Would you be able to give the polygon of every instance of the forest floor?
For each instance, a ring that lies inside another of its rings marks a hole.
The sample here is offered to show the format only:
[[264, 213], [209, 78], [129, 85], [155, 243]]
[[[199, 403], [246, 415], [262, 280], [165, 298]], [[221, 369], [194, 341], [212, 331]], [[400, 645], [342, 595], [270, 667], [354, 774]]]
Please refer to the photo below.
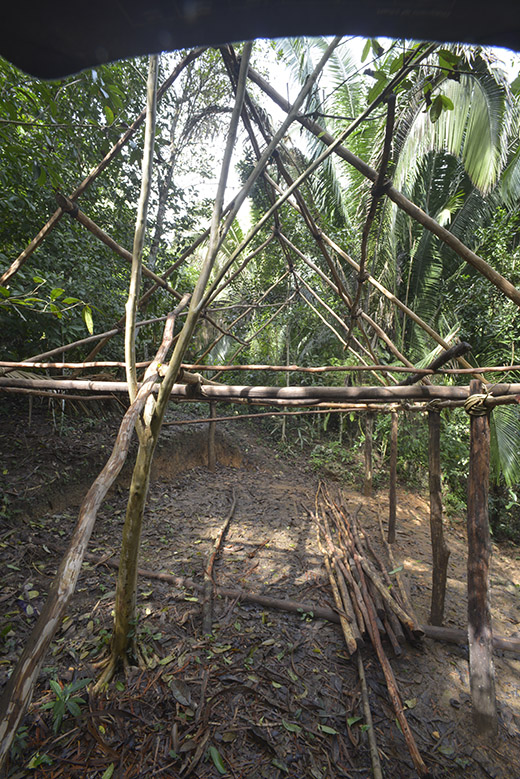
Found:
[[[290, 613], [227, 597], [216, 598], [212, 636], [202, 635], [200, 591], [143, 576], [139, 581], [136, 665], [96, 697], [85, 686], [73, 693], [75, 682], [97, 677], [96, 663], [106, 655], [112, 622], [116, 571], [108, 565], [120, 547], [130, 470], [128, 465], [99, 513], [75, 596], [43, 666], [30, 709], [14, 744], [9, 776], [104, 778], [175, 777], [258, 779], [329, 779], [372, 776], [356, 660], [348, 658], [339, 626], [305, 613]], [[233, 422], [217, 426], [217, 470], [211, 474], [205, 465], [207, 426], [165, 427], [156, 456], [143, 535], [140, 565], [145, 569], [189, 578], [201, 584], [215, 538], [235, 499], [235, 509], [213, 572], [217, 585], [330, 607], [333, 601], [311, 516], [318, 480], [332, 475], [312, 471], [307, 455], [286, 457], [249, 423]], [[0, 673], [5, 678], [23, 647], [76, 521], [79, 502], [109, 455], [118, 420], [56, 421], [35, 410], [29, 425], [27, 406], [9, 402], [0, 414], [1, 559]], [[405, 703], [407, 718], [422, 756], [434, 777], [520, 778], [520, 656], [496, 652], [495, 663], [500, 725], [497, 739], [482, 743], [472, 727], [467, 648], [425, 638], [419, 646], [405, 645], [399, 658], [386, 648]], [[398, 490], [396, 557], [403, 565], [420, 622], [428, 622], [431, 573], [428, 494]], [[396, 722], [381, 669], [372, 649], [362, 649], [374, 724], [384, 776], [397, 779], [417, 776]], [[495, 633], [518, 636], [520, 617], [520, 549], [493, 543], [491, 590]], [[466, 545], [463, 519], [452, 519], [446, 524], [451, 551], [445, 625], [464, 629], [466, 621]], [[342, 487], [347, 505], [376, 544], [380, 541], [378, 514], [386, 522], [389, 504], [385, 489], [365, 499], [347, 478]], [[83, 698], [54, 733], [56, 695], [50, 681], [58, 680], [64, 699]], [[174, 416], [190, 418], [183, 406]]]

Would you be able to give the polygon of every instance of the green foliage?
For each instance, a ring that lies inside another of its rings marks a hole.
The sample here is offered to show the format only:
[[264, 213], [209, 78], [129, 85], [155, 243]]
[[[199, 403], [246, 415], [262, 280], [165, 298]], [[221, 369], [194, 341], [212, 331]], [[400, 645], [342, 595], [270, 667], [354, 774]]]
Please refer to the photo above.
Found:
[[52, 759], [48, 755], [37, 752], [31, 757], [27, 765], [27, 769], [35, 769], [42, 765], [52, 765], [53, 763]]
[[489, 500], [489, 507], [490, 525], [493, 536], [496, 540], [506, 540], [514, 543], [520, 546], [520, 503], [518, 486], [513, 490], [501, 481], [491, 485]]
[[92, 680], [89, 678], [77, 680], [64, 685], [55, 680], [50, 680], [49, 684], [55, 696], [55, 700], [44, 703], [41, 708], [44, 710], [48, 709], [52, 709], [53, 721], [53, 732], [57, 734], [61, 727], [63, 719], [68, 713], [77, 719], [81, 714], [81, 706], [86, 704], [85, 698], [75, 695], [77, 692], [87, 686]]
[[29, 738], [29, 732], [28, 727], [24, 725], [18, 728], [14, 739], [10, 749], [11, 760], [15, 763], [19, 762], [25, 757]]

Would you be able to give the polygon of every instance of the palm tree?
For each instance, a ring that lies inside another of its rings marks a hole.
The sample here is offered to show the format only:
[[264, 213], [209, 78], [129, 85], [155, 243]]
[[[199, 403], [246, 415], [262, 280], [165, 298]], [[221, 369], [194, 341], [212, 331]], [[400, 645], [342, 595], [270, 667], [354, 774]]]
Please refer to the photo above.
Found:
[[[520, 197], [520, 160], [518, 98], [520, 79], [511, 87], [494, 54], [483, 49], [452, 46], [438, 49], [408, 75], [400, 86], [391, 162], [393, 185], [466, 244], [480, 252], [490, 264], [507, 275], [516, 271], [511, 251], [518, 229], [512, 222], [511, 211]], [[477, 343], [472, 354], [477, 363], [497, 364], [509, 361], [518, 335], [516, 306], [501, 299], [484, 278], [463, 263], [452, 251], [388, 201], [381, 204], [370, 235], [369, 271], [448, 340], [458, 333]], [[344, 128], [346, 117], [358, 116], [372, 97], [386, 85], [414, 44], [394, 41], [386, 51], [372, 43], [365, 48], [374, 54], [374, 61], [366, 64], [363, 75], [347, 47], [339, 47], [327, 70], [327, 88], [314, 95], [308, 110], [334, 135]], [[359, 257], [361, 235], [371, 197], [370, 183], [336, 158], [314, 186], [315, 191], [328, 193], [323, 200], [323, 219], [341, 238], [352, 255]], [[493, 430], [495, 479], [501, 471], [508, 485], [520, 481], [519, 435], [520, 415], [509, 408], [494, 414]], [[432, 348], [429, 337], [411, 321], [403, 318], [371, 294], [363, 304], [392, 330], [393, 339], [415, 364], [430, 359]], [[354, 153], [378, 169], [385, 125], [385, 111], [380, 111], [345, 142]], [[305, 55], [315, 57], [323, 42], [284, 42], [281, 50], [295, 77], [306, 77]], [[317, 142], [313, 137], [307, 146], [309, 156], [314, 155]], [[502, 234], [509, 240], [498, 252]], [[352, 270], [344, 271], [352, 279]]]

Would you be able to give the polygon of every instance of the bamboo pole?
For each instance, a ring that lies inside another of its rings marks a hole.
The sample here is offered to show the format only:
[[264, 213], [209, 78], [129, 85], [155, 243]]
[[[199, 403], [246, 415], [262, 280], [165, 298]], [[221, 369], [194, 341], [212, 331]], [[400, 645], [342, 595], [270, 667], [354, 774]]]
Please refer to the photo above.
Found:
[[[126, 306], [125, 331], [125, 369], [130, 402], [134, 401], [137, 394], [136, 342], [136, 324], [138, 297], [142, 273], [142, 258], [151, 186], [151, 179], [155, 138], [157, 84], [159, 61], [158, 54], [149, 57], [145, 135], [142, 162], [140, 195], [138, 204], [133, 245], [131, 275]], [[137, 434], [141, 437], [143, 432], [140, 421], [136, 425]]]
[[418, 749], [410, 727], [404, 713], [404, 709], [393, 670], [384, 651], [376, 624], [375, 613], [369, 595], [363, 570], [355, 552], [354, 557], [358, 570], [363, 595], [367, 608], [369, 619], [368, 626], [369, 634], [381, 665], [394, 711], [417, 772], [420, 777], [426, 777], [429, 773]]
[[347, 514], [345, 508], [336, 508], [335, 515], [346, 540], [350, 545], [351, 551], [357, 553], [357, 559], [361, 565], [367, 578], [372, 600], [378, 614], [381, 618], [385, 616], [385, 611], [383, 603], [391, 610], [416, 638], [421, 638], [422, 632], [417, 626], [415, 618], [404, 610], [392, 595], [388, 585], [383, 582], [382, 577], [367, 558], [360, 539], [355, 519], [350, 519], [347, 524]]
[[[332, 372], [363, 372], [376, 370], [391, 373], [416, 373], [421, 376], [440, 375], [465, 375], [475, 373], [520, 371], [520, 365], [462, 369], [418, 369], [414, 367], [406, 367], [382, 364], [362, 365], [317, 366], [283, 365], [251, 364], [225, 364], [215, 365], [195, 363], [185, 365], [186, 369], [220, 371], [271, 371], [275, 372], [282, 371], [309, 373]], [[14, 367], [23, 367], [25, 363], [9, 363], [0, 361], [0, 366], [7, 365]], [[117, 367], [118, 363], [98, 363], [109, 367], [113, 365]], [[81, 367], [81, 365], [75, 365], [69, 366], [65, 365], [57, 367]], [[51, 364], [39, 367], [56, 367]], [[142, 367], [149, 363], [141, 363]], [[85, 367], [96, 367], [95, 365]]]
[[396, 412], [391, 412], [390, 454], [390, 475], [389, 498], [389, 512], [388, 535], [388, 544], [396, 543], [396, 511], [397, 463], [398, 433], [398, 421]]
[[419, 626], [419, 622], [417, 618], [408, 592], [402, 576], [401, 575], [402, 565], [398, 566], [395, 559], [392, 549], [385, 536], [382, 521], [378, 513], [378, 521], [382, 540], [388, 553], [389, 558], [392, 566], [393, 576], [397, 585], [401, 602], [406, 612], [412, 619], [414, 623], [413, 634], [424, 629]]
[[[490, 609], [489, 588], [489, 571], [491, 548], [489, 530], [488, 502], [490, 430], [489, 416], [485, 408], [478, 404], [466, 405], [470, 418], [470, 456], [468, 486], [468, 507], [467, 516], [468, 550], [467, 584], [468, 592], [468, 627], [470, 682], [475, 724], [478, 731], [486, 736], [495, 736], [498, 728], [493, 657], [493, 635]], [[470, 395], [477, 398], [482, 392], [482, 383], [474, 379], [470, 385]]]
[[[355, 622], [353, 608], [349, 597], [345, 604], [342, 599], [340, 589], [335, 578], [331, 562], [334, 554], [333, 546], [325, 514], [323, 511], [320, 521], [320, 515], [318, 507], [318, 492], [316, 495], [316, 529], [318, 546], [322, 553], [338, 614], [340, 618], [340, 622], [348, 653], [350, 657], [358, 650], [358, 643], [352, 629], [352, 624]], [[327, 546], [324, 548], [321, 541], [322, 534]]]
[[373, 779], [383, 779], [383, 774], [381, 766], [375, 733], [369, 700], [368, 689], [362, 657], [360, 652], [357, 656], [358, 668], [358, 673], [360, 680], [362, 696], [362, 700], [365, 723], [367, 727]]
[[433, 562], [432, 567], [432, 589], [430, 615], [430, 624], [439, 626], [443, 624], [448, 562], [450, 554], [444, 535], [441, 478], [440, 449], [440, 413], [435, 411], [428, 411], [429, 439], [429, 481], [430, 503], [430, 524]]

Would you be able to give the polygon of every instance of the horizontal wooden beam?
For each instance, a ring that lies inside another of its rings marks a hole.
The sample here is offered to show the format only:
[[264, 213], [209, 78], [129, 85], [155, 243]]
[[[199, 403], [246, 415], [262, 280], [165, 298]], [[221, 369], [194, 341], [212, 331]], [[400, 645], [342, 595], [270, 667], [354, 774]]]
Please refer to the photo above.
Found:
[[[223, 401], [240, 400], [253, 402], [271, 399], [303, 403], [336, 401], [345, 402], [363, 402], [372, 401], [381, 402], [449, 400], [455, 401], [465, 400], [469, 394], [469, 386], [416, 385], [412, 386], [363, 386], [359, 387], [339, 386], [296, 386], [282, 387], [266, 386], [194, 384], [174, 384], [172, 390], [172, 398], [196, 400], [219, 400]], [[127, 382], [77, 379], [26, 379], [11, 377], [0, 377], [0, 387], [15, 387], [53, 390], [58, 391], [69, 390], [99, 392], [127, 393]], [[489, 393], [490, 400], [495, 397], [520, 395], [520, 384], [496, 384]]]

